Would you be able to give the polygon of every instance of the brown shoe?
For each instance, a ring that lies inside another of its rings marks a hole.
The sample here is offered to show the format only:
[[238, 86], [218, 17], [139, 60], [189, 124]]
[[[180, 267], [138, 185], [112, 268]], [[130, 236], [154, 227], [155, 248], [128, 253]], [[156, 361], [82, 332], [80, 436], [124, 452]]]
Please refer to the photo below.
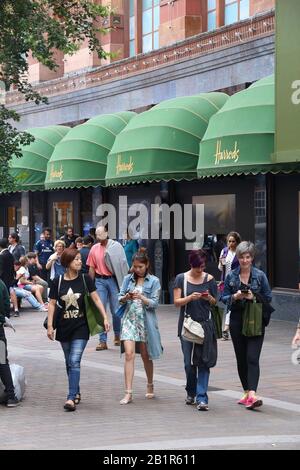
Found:
[[108, 349], [107, 344], [106, 342], [102, 342], [100, 341], [98, 345], [96, 347], [96, 351], [106, 350]]
[[120, 336], [119, 335], [115, 335], [114, 342], [114, 346], [120, 346], [121, 342], [120, 340]]

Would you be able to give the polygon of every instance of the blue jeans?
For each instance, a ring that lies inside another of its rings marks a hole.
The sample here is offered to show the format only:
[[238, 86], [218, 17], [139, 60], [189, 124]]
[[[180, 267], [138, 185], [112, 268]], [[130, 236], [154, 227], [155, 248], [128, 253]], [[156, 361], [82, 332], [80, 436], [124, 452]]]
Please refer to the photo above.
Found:
[[[100, 278], [95, 278], [95, 283], [98, 295], [99, 295], [100, 299], [104, 306], [105, 310], [107, 309], [107, 305], [109, 301], [109, 303], [113, 324], [113, 328], [115, 335], [120, 335], [121, 325], [121, 319], [116, 316], [115, 313], [119, 306], [118, 298], [119, 290], [115, 279], [113, 278], [104, 279]], [[99, 339], [102, 343], [107, 341], [107, 332], [99, 333]]]
[[197, 367], [199, 366], [193, 366], [191, 362], [192, 358], [193, 343], [180, 338], [181, 342], [181, 346], [184, 358], [184, 362], [186, 377], [186, 387], [187, 395], [191, 397], [196, 397], [196, 402], [198, 403], [202, 402], [208, 404], [208, 396], [207, 394], [209, 378], [210, 373], [210, 369], [205, 366]]
[[76, 394], [80, 393], [80, 388], [79, 384], [80, 380], [80, 364], [83, 352], [85, 348], [88, 341], [84, 339], [77, 339], [67, 342], [60, 342], [65, 356], [66, 368], [68, 377], [69, 385], [69, 392], [66, 400], [75, 400]]
[[33, 295], [23, 288], [15, 287], [14, 290], [16, 294], [17, 298], [23, 298], [27, 300], [31, 305], [33, 308], [38, 309], [42, 307], [42, 306]]

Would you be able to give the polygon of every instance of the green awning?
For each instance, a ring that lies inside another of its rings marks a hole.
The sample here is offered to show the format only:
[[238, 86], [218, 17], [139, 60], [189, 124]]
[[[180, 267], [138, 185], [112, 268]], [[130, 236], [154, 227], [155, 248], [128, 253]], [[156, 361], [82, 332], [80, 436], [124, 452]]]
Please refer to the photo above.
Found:
[[115, 185], [151, 181], [192, 179], [196, 177], [196, 171], [199, 152], [199, 144], [205, 133], [210, 117], [222, 107], [229, 97], [223, 93], [205, 93], [193, 96], [182, 97], [164, 101], [151, 109], [133, 118], [127, 126], [118, 136], [108, 157], [107, 164], [106, 185]]
[[132, 118], [136, 114], [132, 112], [119, 112], [119, 113], [99, 115], [89, 120], [83, 124], [72, 128], [56, 147], [48, 164], [45, 185], [46, 189], [52, 189], [97, 186], [104, 186], [107, 161], [107, 156], [112, 147], [116, 137]]
[[54, 125], [40, 128], [31, 128], [25, 131], [35, 136], [35, 141], [28, 145], [21, 148], [22, 152], [22, 157], [18, 158], [14, 156], [11, 161], [10, 171], [11, 175], [15, 178], [16, 188], [17, 191], [28, 191], [43, 190], [45, 189], [44, 185], [47, 168], [47, 164], [53, 152], [55, 147], [68, 132], [70, 128], [65, 126]]
[[276, 164], [274, 153], [275, 113], [275, 93], [274, 76], [272, 75], [258, 81], [248, 88], [230, 97], [222, 109], [211, 118], [205, 135], [200, 145], [200, 152], [197, 170], [198, 177], [217, 176], [266, 173], [266, 172], [293, 171], [297, 163], [286, 166]]

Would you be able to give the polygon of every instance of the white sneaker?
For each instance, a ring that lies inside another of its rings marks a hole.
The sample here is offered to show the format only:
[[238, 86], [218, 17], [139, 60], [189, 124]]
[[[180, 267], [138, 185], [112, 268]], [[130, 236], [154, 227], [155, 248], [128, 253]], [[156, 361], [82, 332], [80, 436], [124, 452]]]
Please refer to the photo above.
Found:
[[43, 306], [41, 307], [40, 308], [39, 306], [38, 311], [43, 312], [48, 312], [48, 309]]

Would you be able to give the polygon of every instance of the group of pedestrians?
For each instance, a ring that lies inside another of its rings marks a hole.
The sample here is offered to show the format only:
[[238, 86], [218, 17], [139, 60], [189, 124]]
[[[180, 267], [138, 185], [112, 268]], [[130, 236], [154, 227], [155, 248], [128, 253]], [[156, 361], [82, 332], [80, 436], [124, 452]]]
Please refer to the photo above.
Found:
[[[112, 318], [115, 346], [121, 346], [121, 352], [125, 354], [124, 372], [125, 392], [119, 404], [128, 406], [133, 400], [134, 367], [136, 352], [141, 355], [147, 379], [145, 394], [146, 399], [154, 399], [153, 361], [160, 358], [163, 352], [156, 313], [159, 302], [161, 288], [159, 279], [152, 274], [149, 259], [145, 249], [139, 247], [128, 260], [121, 244], [108, 238], [107, 227], [99, 226], [96, 231], [97, 243], [82, 252], [83, 247], [77, 248], [71, 244], [65, 249], [65, 240], [59, 240], [53, 244], [56, 256], [51, 253], [48, 258], [39, 256], [29, 263], [42, 265], [55, 273], [51, 283], [49, 298], [47, 333], [49, 339], [59, 341], [64, 354], [69, 387], [64, 409], [68, 411], [75, 411], [82, 399], [80, 387], [80, 366], [82, 356], [90, 335], [85, 299], [86, 293], [90, 296], [102, 319], [103, 327], [96, 350], [101, 351], [107, 350], [107, 334], [110, 328], [107, 310], [109, 305]], [[241, 241], [237, 232], [230, 232], [227, 237], [228, 249], [221, 252], [220, 261], [224, 283], [220, 293], [216, 280], [206, 270], [207, 253], [203, 250], [193, 250], [189, 255], [190, 269], [176, 277], [174, 288], [174, 303], [180, 310], [178, 322], [178, 336], [180, 340], [186, 377], [186, 405], [196, 404], [199, 411], [208, 411], [208, 387], [210, 370], [217, 363], [217, 334], [212, 311], [220, 299], [225, 304], [230, 315], [229, 328], [234, 348], [239, 376], [243, 390], [243, 395], [238, 403], [250, 410], [262, 406], [262, 400], [257, 394], [259, 378], [259, 360], [270, 310], [271, 290], [265, 274], [253, 265], [255, 249], [251, 242]], [[243, 322], [246, 306], [255, 302], [262, 304], [263, 312], [260, 335], [248, 336], [243, 335]], [[13, 403], [14, 398], [7, 372], [7, 352], [2, 316], [0, 320], [0, 345], [4, 340], [4, 348], [0, 350], [0, 374], [8, 395], [8, 402]], [[185, 321], [188, 317], [201, 326], [204, 333], [202, 345], [188, 340], [183, 334]], [[300, 341], [300, 325], [294, 339], [295, 343]], [[0, 314], [8, 313], [7, 305], [1, 306]], [[51, 247], [49, 242], [44, 246], [47, 250]], [[45, 286], [41, 283], [40, 296]], [[31, 293], [33, 287], [27, 287]]]

